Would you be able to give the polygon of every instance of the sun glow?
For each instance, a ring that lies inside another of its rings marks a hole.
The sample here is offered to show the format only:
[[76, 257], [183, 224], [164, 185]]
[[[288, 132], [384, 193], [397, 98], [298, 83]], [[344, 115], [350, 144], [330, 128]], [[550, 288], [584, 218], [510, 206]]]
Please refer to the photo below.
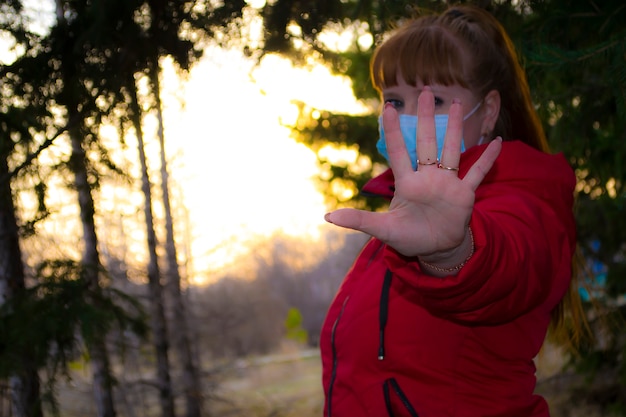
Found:
[[165, 111], [166, 131], [170, 155], [178, 155], [174, 176], [184, 189], [184, 204], [189, 210], [193, 257], [196, 271], [212, 270], [231, 261], [234, 256], [247, 250], [247, 242], [278, 232], [294, 236], [305, 236], [314, 240], [319, 236], [325, 210], [324, 199], [316, 189], [313, 179], [319, 171], [316, 157], [312, 150], [292, 139], [289, 125], [294, 125], [298, 110], [294, 102], [305, 102], [311, 106], [335, 111], [360, 112], [365, 110], [356, 102], [347, 79], [334, 76], [325, 67], [317, 66], [307, 69], [294, 68], [287, 60], [269, 55], [257, 66], [236, 51], [211, 49], [206, 51], [204, 59], [192, 69], [188, 81], [182, 83], [175, 77], [172, 68], [166, 71]]

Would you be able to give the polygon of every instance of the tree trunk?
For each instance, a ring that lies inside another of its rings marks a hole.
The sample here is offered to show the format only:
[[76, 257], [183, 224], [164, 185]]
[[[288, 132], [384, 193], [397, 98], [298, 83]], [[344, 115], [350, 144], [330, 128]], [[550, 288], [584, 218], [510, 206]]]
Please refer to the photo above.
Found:
[[144, 145], [143, 132], [141, 125], [141, 111], [134, 83], [129, 82], [129, 93], [131, 97], [131, 116], [136, 132], [138, 143], [138, 148], [142, 174], [142, 189], [144, 196], [144, 209], [147, 232], [147, 239], [149, 255], [148, 274], [150, 297], [152, 331], [157, 361], [157, 372], [159, 391], [159, 398], [163, 417], [175, 417], [173, 393], [171, 385], [170, 370], [168, 355], [169, 346], [163, 300], [163, 295], [157, 252], [157, 238], [155, 233], [152, 206], [151, 185], [149, 177]]
[[169, 178], [165, 146], [162, 106], [160, 95], [160, 67], [157, 59], [151, 72], [151, 78], [156, 105], [158, 124], [158, 137], [160, 145], [161, 165], [161, 177], [162, 195], [164, 208], [166, 229], [167, 284], [172, 304], [173, 315], [174, 345], [183, 368], [182, 382], [186, 401], [186, 417], [200, 417], [202, 413], [203, 393], [200, 378], [200, 364], [194, 364], [185, 304], [183, 300], [183, 295], [181, 289], [181, 279], [177, 257], [177, 251], [174, 236], [173, 219], [170, 202], [169, 189]]
[[[84, 245], [82, 258], [83, 272], [83, 278], [93, 294], [101, 292], [100, 275], [101, 264], [98, 248], [98, 240], [94, 222], [95, 207], [87, 174], [87, 162], [82, 140], [80, 129], [73, 128], [69, 130], [72, 147], [72, 152], [70, 165], [74, 176], [74, 183], [78, 196], [81, 222], [83, 229], [83, 241]], [[94, 395], [98, 417], [115, 417], [116, 413], [114, 405], [112, 375], [111, 376], [109, 357], [106, 344], [106, 335], [99, 332], [93, 332], [94, 337], [89, 347], [90, 362], [92, 371]], [[72, 119], [77, 112], [74, 107], [68, 105], [68, 114]], [[92, 299], [91, 303], [98, 307], [97, 299]]]
[[[95, 207], [87, 172], [87, 157], [83, 146], [82, 117], [79, 110], [80, 100], [74, 87], [80, 83], [73, 46], [74, 38], [68, 37], [68, 44], [64, 50], [61, 66], [64, 93], [59, 103], [66, 108], [68, 120], [79, 120], [78, 126], [73, 126], [68, 130], [72, 149], [69, 166], [74, 176], [74, 185], [77, 192], [81, 222], [83, 229], [83, 253], [82, 257], [83, 279], [93, 294], [97, 294], [101, 291], [100, 276], [101, 263], [98, 248], [98, 240], [94, 222]], [[115, 417], [116, 413], [114, 405], [112, 376], [111, 375], [109, 357], [106, 344], [106, 334], [95, 331], [88, 347], [92, 371], [94, 398], [98, 417]], [[67, 27], [67, 22], [65, 18], [63, 2], [56, 0], [56, 14], [59, 28]], [[90, 302], [97, 306], [97, 297], [94, 297]]]
[[[3, 149], [0, 153], [0, 190], [0, 306], [20, 292], [25, 289], [24, 270], [19, 242], [18, 228], [6, 158], [7, 154]], [[40, 395], [40, 382], [37, 370], [29, 356], [29, 352], [25, 351], [18, 360], [20, 361], [20, 372], [10, 377], [9, 381], [11, 390], [12, 404], [11, 412], [13, 417], [43, 417]], [[0, 146], [4, 148], [6, 144]]]

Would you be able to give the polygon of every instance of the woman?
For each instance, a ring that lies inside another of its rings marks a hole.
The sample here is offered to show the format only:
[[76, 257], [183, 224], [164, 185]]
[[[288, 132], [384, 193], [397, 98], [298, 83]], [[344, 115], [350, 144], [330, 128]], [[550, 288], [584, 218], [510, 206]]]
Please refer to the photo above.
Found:
[[378, 150], [389, 160], [391, 169], [368, 183], [363, 191], [391, 198], [388, 212], [375, 213], [345, 208], [326, 215], [326, 220], [339, 226], [360, 230], [373, 236], [347, 275], [328, 311], [321, 338], [326, 417], [390, 416], [477, 416], [550, 416], [546, 401], [533, 393], [536, 384], [534, 360], [542, 345], [552, 317], [568, 290], [575, 243], [575, 225], [572, 211], [575, 176], [563, 156], [549, 154], [544, 132], [532, 104], [526, 79], [510, 40], [501, 25], [488, 12], [469, 6], [456, 6], [441, 15], [425, 16], [407, 23], [377, 48], [371, 63], [371, 77], [384, 102]]

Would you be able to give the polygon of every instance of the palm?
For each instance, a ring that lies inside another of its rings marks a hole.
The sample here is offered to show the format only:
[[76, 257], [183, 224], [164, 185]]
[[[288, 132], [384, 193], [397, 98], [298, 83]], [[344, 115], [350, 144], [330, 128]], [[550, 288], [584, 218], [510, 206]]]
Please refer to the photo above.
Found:
[[[418, 171], [413, 171], [399, 128], [397, 114], [393, 108], [386, 108], [383, 114], [388, 153], [395, 179], [395, 193], [387, 212], [377, 213], [351, 209], [342, 209], [327, 215], [327, 220], [337, 225], [362, 231], [378, 238], [406, 256], [425, 255], [450, 250], [460, 245], [464, 238], [473, 207], [475, 191], [492, 165], [500, 151], [500, 141], [493, 141], [463, 179], [459, 179], [456, 171], [438, 169], [436, 165], [419, 165]], [[434, 132], [434, 117], [433, 96], [428, 88], [419, 97], [417, 150], [422, 162], [436, 160], [437, 148]], [[459, 104], [450, 107], [449, 123], [442, 158], [442, 165], [457, 167], [459, 162], [462, 132], [462, 116]]]
[[475, 193], [454, 175], [436, 175], [442, 173], [434, 169], [422, 175], [413, 175], [396, 182], [396, 191], [387, 213], [380, 213], [376, 222], [380, 224], [380, 238], [404, 255], [427, 254], [456, 246], [462, 241], [471, 213]]

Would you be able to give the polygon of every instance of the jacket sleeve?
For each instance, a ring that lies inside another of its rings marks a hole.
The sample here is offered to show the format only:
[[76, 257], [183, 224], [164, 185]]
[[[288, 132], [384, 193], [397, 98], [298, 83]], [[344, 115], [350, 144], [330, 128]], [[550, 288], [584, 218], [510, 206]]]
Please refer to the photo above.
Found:
[[571, 277], [571, 261], [575, 243], [573, 213], [564, 203], [560, 210], [531, 192], [517, 189], [512, 190], [510, 185], [497, 183], [479, 187], [470, 225], [474, 236], [475, 250], [469, 261], [457, 274], [441, 278], [430, 276], [422, 272], [416, 259], [403, 257], [390, 247], [386, 247], [385, 260], [387, 265], [397, 277], [414, 289], [409, 297], [434, 315], [465, 324], [492, 325], [509, 321], [535, 308], [542, 307], [548, 312], [556, 306], [566, 291]]

